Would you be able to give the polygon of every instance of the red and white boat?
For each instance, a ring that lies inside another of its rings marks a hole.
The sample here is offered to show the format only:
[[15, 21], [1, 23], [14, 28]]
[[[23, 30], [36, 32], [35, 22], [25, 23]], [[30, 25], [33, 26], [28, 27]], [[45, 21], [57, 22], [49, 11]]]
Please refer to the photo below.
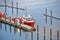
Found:
[[18, 21], [19, 19], [19, 24], [24, 24], [34, 27], [35, 22], [32, 18], [31, 15], [27, 14], [23, 15], [22, 17], [18, 18], [12, 18], [12, 20], [16, 22], [17, 21], [18, 23], [17, 19]]
[[[16, 18], [11, 18], [11, 23], [14, 23], [15, 21], [15, 24], [23, 26], [22, 28], [24, 29], [28, 29], [29, 30], [33, 29], [33, 31], [36, 31], [35, 27], [34, 29], [35, 22], [32, 18], [32, 16], [28, 14], [27, 14], [23, 15], [23, 16], [19, 18], [15, 17]], [[5, 18], [6, 18], [8, 22], [10, 20], [9, 16], [7, 16], [0, 11], [0, 19], [5, 20]], [[25, 25], [22, 25], [23, 24]]]
[[31, 15], [26, 14], [24, 15], [20, 18], [22, 21], [22, 23], [33, 27], [35, 23], [36, 22], [32, 19]]
[[[12, 22], [13, 21], [17, 24], [22, 26], [24, 26], [20, 24], [23, 24], [25, 25], [24, 28], [31, 29], [33, 28], [33, 31], [36, 31], [35, 27], [34, 29], [35, 22], [32, 18], [32, 16], [28, 14], [27, 14], [23, 15], [23, 16], [19, 18], [15, 17], [17, 18], [12, 18]], [[26, 26], [27, 25], [29, 26]]]
[[4, 15], [0, 9], [0, 18], [6, 18], [7, 16], [5, 14]]

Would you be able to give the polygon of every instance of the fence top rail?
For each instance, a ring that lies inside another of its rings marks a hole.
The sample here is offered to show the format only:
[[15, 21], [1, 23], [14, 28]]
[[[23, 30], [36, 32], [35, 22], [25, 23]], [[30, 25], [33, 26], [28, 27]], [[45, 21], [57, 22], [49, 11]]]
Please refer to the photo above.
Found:
[[5, 7], [17, 9], [22, 10], [26, 10], [24, 8], [20, 8], [14, 7], [7, 5], [0, 5], [0, 7]]
[[60, 18], [59, 18], [52, 16], [44, 14], [42, 15], [49, 17], [59, 20], [60, 20]]

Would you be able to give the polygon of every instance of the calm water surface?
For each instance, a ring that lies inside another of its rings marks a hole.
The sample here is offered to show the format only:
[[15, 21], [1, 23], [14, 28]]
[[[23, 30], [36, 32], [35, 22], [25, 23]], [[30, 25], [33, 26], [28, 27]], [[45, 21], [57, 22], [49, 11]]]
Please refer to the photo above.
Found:
[[[53, 40], [57, 40], [57, 33], [56, 32], [57, 32], [57, 30], [59, 30], [59, 34], [60, 34], [60, 20], [54, 19], [54, 18], [52, 19], [52, 26], [51, 26], [51, 24], [50, 24], [50, 18], [49, 17], [47, 18], [48, 20], [47, 20], [47, 24], [45, 23], [45, 16], [43, 14], [45, 14], [45, 10], [46, 8], [48, 9], [48, 15], [50, 15], [50, 10], [52, 9], [53, 12], [53, 15], [54, 17], [60, 18], [60, 11], [59, 10], [60, 10], [60, 5], [57, 5], [60, 4], [60, 2], [58, 1], [55, 2], [56, 2], [49, 5], [43, 6], [42, 7], [37, 5], [38, 7], [34, 9], [30, 9], [28, 11], [29, 14], [31, 14], [33, 18], [36, 20], [36, 23], [35, 23], [35, 28], [37, 28], [37, 25], [39, 25], [39, 40], [44, 40], [44, 29], [43, 29], [44, 28], [44, 25], [46, 27], [46, 40], [50, 40], [50, 27], [52, 27], [53, 32], [52, 32], [52, 36], [53, 38], [52, 38]], [[31, 40], [31, 32], [26, 32], [20, 29], [15, 27], [13, 27], [12, 26], [11, 27], [10, 26], [6, 24], [6, 27], [5, 24], [2, 23], [0, 23], [0, 40]], [[8, 14], [8, 16], [12, 16], [12, 9], [7, 7], [7, 14]], [[18, 17], [22, 16], [24, 14], [24, 11], [20, 10], [18, 11]], [[33, 40], [37, 40], [37, 32], [33, 32]], [[3, 14], [5, 10], [4, 7], [0, 7], [0, 10], [2, 10]], [[16, 14], [17, 12], [16, 12], [16, 9], [14, 9], [14, 13], [13, 13], [14, 14], [13, 17], [16, 17]], [[4, 1], [3, 0], [0, 0], [0, 4], [4, 4]], [[10, 2], [7, 2], [8, 5], [11, 5], [12, 0], [10, 0]], [[15, 4], [14, 6], [16, 6]], [[3, 25], [1, 26], [1, 24]], [[29, 8], [29, 5], [28, 8]], [[16, 3], [15, 3], [16, 4]], [[31, 6], [30, 6], [31, 7]], [[59, 36], [60, 36], [60, 35]], [[60, 37], [59, 38], [60, 38]]]

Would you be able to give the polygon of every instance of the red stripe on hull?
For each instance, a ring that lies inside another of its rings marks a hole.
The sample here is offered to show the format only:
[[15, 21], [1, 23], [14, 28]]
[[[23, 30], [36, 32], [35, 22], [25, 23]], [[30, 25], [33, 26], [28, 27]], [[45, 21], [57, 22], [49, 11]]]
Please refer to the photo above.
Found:
[[24, 20], [24, 24], [34, 27], [35, 22], [25, 22]]

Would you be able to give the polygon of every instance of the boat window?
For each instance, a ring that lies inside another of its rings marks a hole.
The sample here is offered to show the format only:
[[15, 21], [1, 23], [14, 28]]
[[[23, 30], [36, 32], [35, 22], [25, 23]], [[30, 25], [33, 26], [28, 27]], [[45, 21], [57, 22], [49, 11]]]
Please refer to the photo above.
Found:
[[24, 16], [23, 19], [25, 19]]
[[28, 21], [34, 20], [31, 18], [24, 18], [24, 17], [22, 18]]
[[31, 21], [31, 18], [26, 18], [27, 21]]

